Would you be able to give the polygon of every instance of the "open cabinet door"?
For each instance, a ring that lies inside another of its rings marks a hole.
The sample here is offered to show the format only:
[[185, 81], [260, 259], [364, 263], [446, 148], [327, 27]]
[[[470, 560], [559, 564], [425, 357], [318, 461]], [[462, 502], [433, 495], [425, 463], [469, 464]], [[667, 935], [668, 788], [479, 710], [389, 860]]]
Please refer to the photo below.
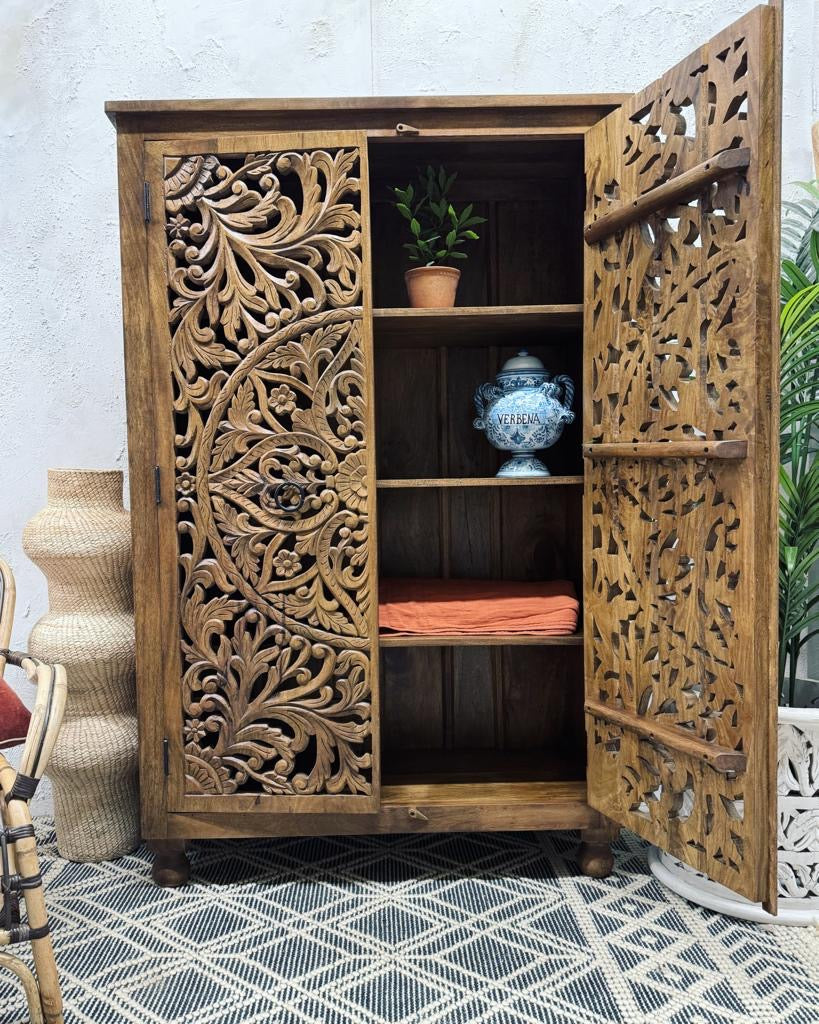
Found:
[[776, 11], [759, 6], [590, 130], [586, 137], [587, 204], [585, 290], [585, 640], [589, 802], [594, 808], [738, 893], [775, 909], [776, 791], [775, 787], [777, 606], [779, 70]]
[[146, 182], [151, 201], [148, 254], [154, 376], [158, 414], [157, 482], [163, 664], [161, 693], [168, 809], [199, 812], [372, 812], [378, 808], [377, 610], [375, 584], [373, 416], [370, 390], [372, 358], [366, 139], [362, 133], [250, 134], [146, 143]]

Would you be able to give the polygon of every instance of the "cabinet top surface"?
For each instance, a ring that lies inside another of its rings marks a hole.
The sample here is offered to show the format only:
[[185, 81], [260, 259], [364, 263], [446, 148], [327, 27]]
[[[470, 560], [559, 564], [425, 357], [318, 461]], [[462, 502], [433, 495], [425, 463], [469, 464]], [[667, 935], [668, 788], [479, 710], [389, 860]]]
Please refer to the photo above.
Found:
[[313, 112], [347, 110], [361, 111], [418, 110], [444, 110], [507, 109], [550, 107], [554, 108], [595, 107], [614, 109], [625, 101], [627, 94], [611, 93], [524, 95], [518, 94], [457, 96], [424, 95], [398, 96], [196, 99], [112, 100], [105, 102], [105, 111], [114, 124], [122, 115], [183, 114], [209, 115], [228, 114], [249, 114], [271, 112]]

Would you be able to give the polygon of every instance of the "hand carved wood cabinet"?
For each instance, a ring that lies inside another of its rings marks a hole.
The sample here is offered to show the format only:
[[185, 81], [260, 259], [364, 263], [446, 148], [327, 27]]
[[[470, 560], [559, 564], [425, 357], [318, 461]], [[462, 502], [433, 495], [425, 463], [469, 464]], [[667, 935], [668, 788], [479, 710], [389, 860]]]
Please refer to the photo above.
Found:
[[[157, 852], [155, 878], [166, 885], [186, 878], [185, 842], [201, 837], [510, 829], [579, 829], [579, 869], [597, 875], [611, 870], [610, 841], [621, 824], [753, 900], [775, 903], [775, 752], [779, 56], [776, 11], [757, 7], [637, 95], [113, 102], [106, 108], [118, 131], [123, 291], [138, 643], [142, 826]], [[378, 578], [572, 581], [582, 598], [581, 631], [569, 636], [378, 636]], [[548, 455], [551, 477], [519, 480], [493, 477], [502, 457], [473, 426], [472, 392], [522, 346], [579, 383], [581, 414]], [[457, 307], [449, 310], [405, 309], [403, 226], [387, 191], [430, 163], [458, 172], [452, 197], [487, 219], [463, 269]]]

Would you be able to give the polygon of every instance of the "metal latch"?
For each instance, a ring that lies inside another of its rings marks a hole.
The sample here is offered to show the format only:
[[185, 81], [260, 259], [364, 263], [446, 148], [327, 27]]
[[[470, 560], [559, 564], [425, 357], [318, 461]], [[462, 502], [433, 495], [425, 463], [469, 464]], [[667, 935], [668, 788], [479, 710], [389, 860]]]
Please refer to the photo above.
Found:
[[398, 123], [395, 127], [395, 131], [397, 135], [406, 136], [415, 136], [420, 134], [420, 129], [405, 123]]

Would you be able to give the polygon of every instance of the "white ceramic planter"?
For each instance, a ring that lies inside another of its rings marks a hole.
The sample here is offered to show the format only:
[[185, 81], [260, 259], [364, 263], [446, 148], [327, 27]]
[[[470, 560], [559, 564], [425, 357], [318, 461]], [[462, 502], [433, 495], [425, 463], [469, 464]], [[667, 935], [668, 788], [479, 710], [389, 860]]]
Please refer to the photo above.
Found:
[[704, 907], [742, 919], [775, 924], [803, 925], [819, 924], [819, 709], [779, 708], [778, 757], [779, 830], [778, 835], [778, 914], [773, 916], [764, 911], [760, 904], [751, 903], [677, 860], [652, 848], [649, 855], [649, 864], [653, 874], [673, 891], [687, 899]]

